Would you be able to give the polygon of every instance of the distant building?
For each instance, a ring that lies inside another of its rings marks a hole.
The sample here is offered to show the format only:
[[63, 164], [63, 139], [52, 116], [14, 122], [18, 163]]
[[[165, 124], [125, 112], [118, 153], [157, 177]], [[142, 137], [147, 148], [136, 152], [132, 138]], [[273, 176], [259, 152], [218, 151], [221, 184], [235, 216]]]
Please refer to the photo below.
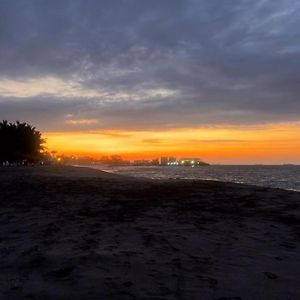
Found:
[[160, 160], [160, 165], [166, 166], [169, 165], [167, 166], [171, 165], [174, 166], [172, 165], [177, 165], [177, 161], [176, 157], [161, 157]]
[[200, 160], [202, 159], [196, 158], [181, 158], [179, 161], [179, 165], [184, 166], [199, 166], [208, 165], [208, 164], [202, 161]]
[[151, 161], [149, 160], [145, 160], [141, 159], [143, 160], [134, 160], [132, 164], [135, 166], [147, 166], [151, 165]]
[[177, 159], [174, 157], [169, 157], [168, 160], [168, 165], [177, 165]]
[[209, 165], [201, 160], [200, 158], [182, 158], [178, 160], [174, 157], [161, 157], [160, 160], [160, 165], [163, 166], [202, 166]]
[[160, 164], [159, 161], [159, 159], [154, 159], [152, 160], [151, 161], [151, 165], [156, 166]]
[[168, 163], [168, 157], [161, 157], [160, 160], [160, 165], [166, 166]]

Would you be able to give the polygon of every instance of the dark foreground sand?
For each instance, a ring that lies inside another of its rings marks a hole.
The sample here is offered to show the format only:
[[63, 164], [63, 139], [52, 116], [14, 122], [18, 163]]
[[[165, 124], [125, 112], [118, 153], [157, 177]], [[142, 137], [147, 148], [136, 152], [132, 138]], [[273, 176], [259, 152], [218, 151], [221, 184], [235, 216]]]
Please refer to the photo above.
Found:
[[300, 242], [299, 219], [300, 193], [257, 187], [225, 183], [196, 181], [156, 181], [132, 179], [83, 168], [61, 167], [40, 167], [36, 168], [0, 168], [0, 299], [147, 299], [198, 299], [273, 299], [300, 299]]

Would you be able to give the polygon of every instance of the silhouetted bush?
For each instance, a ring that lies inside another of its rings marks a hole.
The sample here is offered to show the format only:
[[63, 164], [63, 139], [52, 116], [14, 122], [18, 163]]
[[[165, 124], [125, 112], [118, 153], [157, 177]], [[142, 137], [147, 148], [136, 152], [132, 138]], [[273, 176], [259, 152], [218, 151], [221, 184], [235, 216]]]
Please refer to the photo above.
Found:
[[35, 163], [41, 159], [44, 141], [40, 132], [36, 130], [36, 128], [26, 123], [21, 123], [18, 121], [10, 123], [4, 119], [0, 124], [0, 163], [3, 164], [4, 162], [13, 163], [22, 163], [20, 164]]

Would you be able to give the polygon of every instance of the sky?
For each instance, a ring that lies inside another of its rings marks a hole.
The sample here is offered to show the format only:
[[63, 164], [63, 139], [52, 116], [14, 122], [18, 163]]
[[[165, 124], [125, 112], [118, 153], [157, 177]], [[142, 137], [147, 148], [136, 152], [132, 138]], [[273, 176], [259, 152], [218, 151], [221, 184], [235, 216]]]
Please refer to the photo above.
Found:
[[197, 156], [212, 163], [300, 163], [300, 2], [295, 0], [65, 0], [0, 0], [0, 119], [27, 121], [37, 127], [46, 138], [48, 149], [67, 154], [100, 156], [114, 154], [119, 154], [126, 158], [149, 158], [164, 155]]

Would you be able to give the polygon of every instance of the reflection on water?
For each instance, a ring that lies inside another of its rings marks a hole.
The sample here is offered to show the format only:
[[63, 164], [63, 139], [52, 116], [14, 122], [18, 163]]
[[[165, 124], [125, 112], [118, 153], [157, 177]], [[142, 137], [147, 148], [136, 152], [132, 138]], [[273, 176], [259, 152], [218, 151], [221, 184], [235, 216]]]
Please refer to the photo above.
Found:
[[117, 167], [100, 166], [94, 165], [93, 168], [119, 174], [156, 179], [167, 179], [171, 178], [182, 179], [192, 179], [215, 180], [250, 184], [262, 186], [280, 188], [300, 191], [300, 166], [289, 165], [277, 166], [264, 166], [260, 165], [246, 166], [237, 166], [221, 165], [202, 167], [159, 167], [155, 166], [139, 167], [135, 166]]

